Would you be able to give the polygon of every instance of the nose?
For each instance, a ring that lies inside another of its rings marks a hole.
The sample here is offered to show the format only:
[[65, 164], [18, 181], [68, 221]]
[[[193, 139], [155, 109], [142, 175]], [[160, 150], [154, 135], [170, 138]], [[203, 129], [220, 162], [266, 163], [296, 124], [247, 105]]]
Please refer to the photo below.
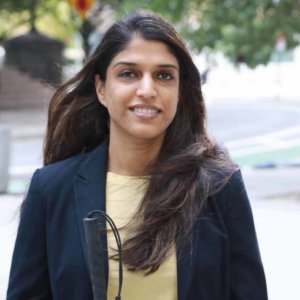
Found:
[[139, 82], [138, 88], [136, 93], [138, 97], [145, 99], [145, 100], [155, 98], [157, 95], [157, 93], [154, 79], [149, 75], [144, 75]]

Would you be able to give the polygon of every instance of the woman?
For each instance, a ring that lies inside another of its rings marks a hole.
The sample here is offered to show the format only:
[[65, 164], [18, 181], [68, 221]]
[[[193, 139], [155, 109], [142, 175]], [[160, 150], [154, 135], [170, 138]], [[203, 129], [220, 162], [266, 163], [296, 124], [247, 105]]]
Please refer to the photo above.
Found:
[[[86, 243], [82, 220], [93, 210], [103, 210], [115, 220], [122, 236], [124, 272], [122, 299], [188, 299], [230, 300], [237, 299], [267, 299], [266, 284], [255, 232], [251, 210], [240, 172], [230, 161], [225, 153], [208, 137], [205, 127], [205, 109], [200, 84], [200, 76], [185, 45], [172, 26], [160, 17], [151, 13], [139, 12], [117, 22], [108, 30], [93, 56], [75, 77], [58, 89], [50, 104], [48, 127], [45, 141], [44, 158], [45, 167], [35, 172], [23, 208], [12, 264], [8, 293], [8, 299], [93, 299], [91, 283], [88, 269]], [[105, 257], [104, 270], [109, 300], [117, 294], [117, 277], [116, 246], [109, 231], [105, 241], [108, 252]]]

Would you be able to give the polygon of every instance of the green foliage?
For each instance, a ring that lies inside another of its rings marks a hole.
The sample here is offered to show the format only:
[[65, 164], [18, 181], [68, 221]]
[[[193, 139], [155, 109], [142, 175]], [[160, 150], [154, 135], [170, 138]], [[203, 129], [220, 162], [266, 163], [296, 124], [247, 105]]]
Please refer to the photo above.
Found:
[[[194, 51], [200, 52], [204, 49], [212, 51], [221, 51], [235, 63], [244, 62], [251, 67], [268, 62], [274, 52], [276, 41], [280, 35], [285, 37], [287, 50], [292, 49], [300, 43], [300, 1], [290, 0], [171, 0], [165, 1], [157, 0], [103, 0], [98, 0], [101, 5], [108, 4], [115, 8], [119, 17], [140, 8], [152, 10], [159, 13], [174, 24], [177, 29], [183, 34]], [[30, 8], [36, 2], [36, 26], [38, 30], [51, 36], [60, 38], [67, 42], [75, 31], [80, 31], [84, 27], [78, 17], [74, 17], [67, 0], [1, 0], [0, 21], [0, 37], [7, 38], [25, 29], [29, 30]]]
[[31, 22], [34, 22], [35, 27], [40, 32], [47, 35], [58, 38], [66, 42], [69, 40], [78, 26], [77, 22], [72, 19], [72, 15], [71, 8], [68, 3], [68, 0], [49, 0], [45, 1], [39, 0], [1, 0], [0, 21], [0, 36], [3, 40], [19, 34], [29, 31], [32, 25]]
[[23, 11], [29, 8], [32, 2], [31, 0], [24, 0], [20, 1], [16, 0], [2, 0], [1, 3], [1, 7], [0, 5], [1, 10], [4, 10], [12, 12], [18, 12]]
[[[0, 0], [0, 39], [4, 40], [13, 36], [27, 32], [33, 27], [38, 31], [49, 36], [63, 40], [67, 45], [71, 45], [74, 41], [74, 33], [80, 33], [83, 43], [83, 47], [86, 54], [89, 52], [88, 37], [90, 33], [94, 30], [94, 23], [93, 16], [89, 16], [86, 20], [81, 20], [79, 16], [70, 5], [68, 0], [13, 0]], [[100, 12], [106, 3], [107, 4], [116, 8], [121, 0], [98, 0], [98, 4], [96, 14]]]
[[146, 0], [142, 4], [137, 0], [122, 1], [122, 6], [121, 13], [130, 12], [139, 8], [150, 9], [161, 14], [175, 24], [176, 28], [180, 30], [184, 37], [189, 41], [189, 45], [197, 52], [207, 49], [211, 49], [211, 51], [221, 51], [235, 63], [244, 62], [250, 67], [254, 67], [259, 64], [264, 64], [269, 61], [275, 48], [276, 41], [279, 36], [285, 36], [286, 42], [287, 50], [294, 48], [299, 43], [300, 25], [300, 1], [290, 0], [172, 0], [168, 1], [152, 0]]

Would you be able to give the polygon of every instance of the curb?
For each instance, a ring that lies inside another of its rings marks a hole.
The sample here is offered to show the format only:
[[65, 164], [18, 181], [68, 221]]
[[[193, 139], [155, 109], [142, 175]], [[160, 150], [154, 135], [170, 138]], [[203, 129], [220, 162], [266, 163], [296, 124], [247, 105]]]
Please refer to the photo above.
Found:
[[285, 162], [279, 163], [281, 162], [272, 162], [272, 161], [264, 163], [256, 164], [250, 167], [250, 168], [255, 169], [267, 169], [284, 168], [300, 168], [300, 161]]

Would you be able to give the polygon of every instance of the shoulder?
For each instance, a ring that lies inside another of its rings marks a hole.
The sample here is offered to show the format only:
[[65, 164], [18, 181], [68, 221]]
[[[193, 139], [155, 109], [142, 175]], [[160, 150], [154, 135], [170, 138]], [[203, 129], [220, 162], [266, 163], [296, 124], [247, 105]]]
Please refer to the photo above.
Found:
[[226, 215], [228, 212], [241, 209], [247, 209], [245, 210], [251, 209], [250, 204], [247, 193], [242, 174], [240, 168], [230, 175], [225, 184], [219, 190], [215, 195], [213, 195], [214, 198], [223, 215]]
[[101, 161], [99, 164], [99, 160], [107, 161], [108, 142], [105, 141], [93, 149], [89, 152], [77, 155], [48, 165], [41, 168], [36, 171], [37, 175], [34, 173], [33, 179], [35, 176], [39, 177], [39, 181], [42, 186], [51, 184], [51, 182], [58, 182], [71, 181], [73, 180], [73, 176], [77, 174], [84, 165], [92, 165], [96, 164], [101, 166]]
[[222, 179], [219, 180], [224, 182], [222, 183], [224, 184], [220, 184], [220, 188], [218, 190], [216, 194], [219, 198], [220, 197], [233, 194], [239, 194], [243, 192], [245, 192], [244, 180], [243, 179], [242, 174], [240, 169], [236, 169], [230, 173], [227, 173], [225, 176], [224, 173]]
[[81, 163], [85, 160], [88, 155], [89, 154], [80, 154], [82, 155], [77, 155], [64, 160], [53, 163], [43, 167], [38, 170], [39, 174], [39, 176], [43, 179], [47, 179], [50, 177], [53, 179], [65, 177], [68, 175], [70, 175], [75, 172], [80, 167]]
[[44, 191], [47, 193], [58, 188], [60, 184], [65, 184], [72, 179], [83, 162], [86, 158], [87, 154], [83, 154], [81, 155], [77, 155], [61, 161], [53, 163], [38, 169], [33, 174], [28, 192], [28, 194], [36, 194], [40, 193]]
[[85, 170], [98, 170], [102, 166], [106, 165], [107, 157], [107, 142], [105, 141], [91, 151], [90, 152], [73, 156], [64, 160], [53, 163], [36, 170], [33, 175], [28, 193], [45, 193], [45, 195], [52, 195], [65, 191], [70, 191], [70, 189], [73, 185], [74, 180], [74, 176], [77, 175], [80, 177]]

